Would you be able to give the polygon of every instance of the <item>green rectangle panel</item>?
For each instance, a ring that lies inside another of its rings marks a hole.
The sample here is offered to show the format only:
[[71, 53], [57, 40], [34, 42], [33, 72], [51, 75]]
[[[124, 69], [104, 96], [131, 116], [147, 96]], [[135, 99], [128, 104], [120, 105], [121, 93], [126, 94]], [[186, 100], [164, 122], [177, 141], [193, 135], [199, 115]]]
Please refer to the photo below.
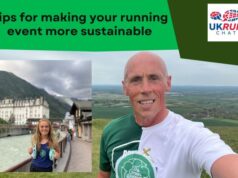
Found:
[[[1, 2], [0, 13], [0, 32], [1, 38], [0, 49], [16, 49], [39, 50], [58, 50], [81, 51], [108, 51], [131, 50], [146, 50], [169, 49], [177, 49], [177, 45], [167, 2], [166, 0], [146, 0], [128, 1], [122, 0], [118, 1], [96, 0], [85, 1], [79, 0], [37, 0], [33, 1], [27, 0], [14, 0]], [[118, 28], [127, 33], [134, 32], [140, 32], [140, 35], [115, 35], [116, 30], [118, 34]], [[130, 21], [125, 20], [125, 16], [136, 18], [136, 20]], [[148, 34], [149, 30], [145, 31], [147, 29], [151, 29], [151, 35], [142, 35], [142, 31]], [[88, 35], [88, 29], [92, 32], [94, 30], [94, 35]], [[81, 33], [83, 29], [87, 32], [86, 36]], [[143, 14], [146, 18], [142, 20]], [[160, 16], [158, 17], [154, 20], [155, 16]]]

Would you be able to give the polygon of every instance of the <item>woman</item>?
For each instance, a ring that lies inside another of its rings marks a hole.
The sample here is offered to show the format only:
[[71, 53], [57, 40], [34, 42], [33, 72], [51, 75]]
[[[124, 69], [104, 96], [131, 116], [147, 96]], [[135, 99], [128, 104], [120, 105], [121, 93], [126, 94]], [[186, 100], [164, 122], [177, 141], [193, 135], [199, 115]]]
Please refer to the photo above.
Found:
[[30, 172], [52, 172], [53, 168], [52, 169], [54, 159], [58, 159], [60, 155], [60, 151], [57, 140], [55, 139], [52, 126], [49, 120], [47, 119], [40, 119], [36, 127], [36, 131], [32, 138], [32, 145], [28, 150], [29, 154], [31, 154], [33, 158], [30, 169]]

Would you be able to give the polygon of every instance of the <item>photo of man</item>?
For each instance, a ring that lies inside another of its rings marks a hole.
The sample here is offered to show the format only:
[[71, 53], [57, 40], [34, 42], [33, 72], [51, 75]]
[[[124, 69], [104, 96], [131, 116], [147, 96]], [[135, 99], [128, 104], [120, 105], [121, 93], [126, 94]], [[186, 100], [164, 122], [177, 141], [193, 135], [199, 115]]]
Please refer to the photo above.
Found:
[[105, 127], [102, 136], [100, 154], [100, 170], [98, 176], [99, 178], [120, 177], [141, 177], [145, 176], [158, 177], [197, 178], [201, 176], [202, 169], [206, 171], [209, 175], [213, 177], [229, 178], [238, 176], [238, 172], [236, 168], [238, 165], [238, 158], [237, 154], [233, 152], [231, 148], [222, 141], [219, 136], [208, 129], [201, 123], [193, 122], [186, 119], [182, 116], [171, 111], [167, 108], [165, 98], [165, 93], [170, 91], [172, 77], [168, 74], [166, 66], [162, 58], [155, 54], [147, 52], [140, 52], [132, 56], [125, 65], [124, 74], [124, 80], [122, 81], [124, 94], [128, 96], [133, 109], [133, 114], [124, 116], [114, 120]]

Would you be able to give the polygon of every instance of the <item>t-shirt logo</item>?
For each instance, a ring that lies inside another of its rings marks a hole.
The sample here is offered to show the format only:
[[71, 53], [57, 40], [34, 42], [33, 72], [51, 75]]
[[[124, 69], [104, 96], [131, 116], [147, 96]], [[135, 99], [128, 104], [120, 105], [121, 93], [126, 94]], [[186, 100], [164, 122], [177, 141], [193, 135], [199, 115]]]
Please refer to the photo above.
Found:
[[116, 176], [118, 178], [154, 178], [156, 177], [155, 168], [153, 165], [153, 164], [149, 157], [136, 151], [130, 151], [125, 153], [117, 160], [116, 165], [116, 170], [115, 168]]
[[40, 151], [40, 157], [43, 158], [46, 156], [46, 151], [42, 149]]

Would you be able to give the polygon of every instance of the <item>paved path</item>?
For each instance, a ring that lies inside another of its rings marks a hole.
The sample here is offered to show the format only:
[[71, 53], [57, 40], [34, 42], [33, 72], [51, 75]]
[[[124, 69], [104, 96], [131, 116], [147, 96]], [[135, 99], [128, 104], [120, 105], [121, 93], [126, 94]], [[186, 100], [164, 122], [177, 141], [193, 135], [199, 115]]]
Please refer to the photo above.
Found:
[[92, 170], [92, 143], [87, 142], [80, 139], [76, 137], [75, 136], [73, 141], [71, 141], [72, 150], [71, 151], [71, 155], [68, 167], [67, 172], [91, 172]]

